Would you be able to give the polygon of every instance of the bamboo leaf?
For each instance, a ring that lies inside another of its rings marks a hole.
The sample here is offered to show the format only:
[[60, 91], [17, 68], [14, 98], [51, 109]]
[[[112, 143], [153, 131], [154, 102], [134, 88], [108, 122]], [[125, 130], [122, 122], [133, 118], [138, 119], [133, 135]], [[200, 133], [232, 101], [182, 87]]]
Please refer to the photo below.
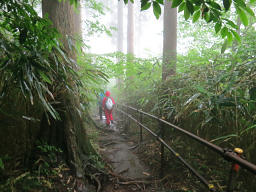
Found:
[[194, 7], [192, 3], [190, 1], [186, 1], [186, 6], [189, 11], [192, 16], [194, 12]]
[[163, 0], [156, 0], [158, 3], [164, 5], [164, 4]]
[[227, 47], [228, 43], [227, 39], [226, 39], [223, 44], [221, 49], [221, 53], [224, 53]]
[[192, 102], [201, 95], [201, 93], [197, 93], [195, 94], [188, 99], [183, 105], [183, 106], [187, 105]]
[[227, 34], [227, 39], [228, 43], [231, 43], [233, 39], [232, 33], [228, 31]]
[[202, 122], [201, 127], [204, 127], [207, 123], [212, 122], [210, 121], [214, 119], [215, 118], [211, 116], [209, 117], [205, 120]]
[[186, 5], [184, 8], [184, 16], [185, 20], [188, 20], [190, 16], [190, 13]]
[[40, 122], [40, 119], [35, 118], [33, 117], [23, 116], [21, 117], [27, 120], [36, 122]]
[[46, 82], [50, 84], [52, 84], [52, 82], [46, 74], [40, 70], [38, 70], [39, 73], [42, 79]]
[[221, 34], [222, 38], [225, 38], [226, 37], [228, 32], [228, 28], [227, 27], [223, 27], [221, 30]]
[[206, 14], [205, 12], [204, 18], [207, 23], [209, 23], [211, 21], [211, 17], [208, 11]]
[[238, 29], [238, 26], [232, 21], [228, 19], [223, 19], [226, 20], [227, 24], [231, 26], [232, 28], [237, 29]]
[[[178, 7], [180, 5], [182, 5], [180, 4], [184, 1], [182, 0], [173, 0], [172, 3], [171, 7], [174, 8]], [[184, 2], [184, 4], [185, 4], [185, 3]]]
[[154, 0], [153, 5], [153, 12], [156, 18], [159, 19], [159, 17], [161, 14], [161, 9], [160, 5], [156, 2]]
[[236, 7], [237, 12], [239, 16], [239, 17], [241, 20], [244, 26], [248, 26], [248, 20], [247, 16], [244, 12], [243, 10], [242, 10], [238, 7]]
[[241, 39], [237, 32], [231, 29], [231, 31], [236, 40], [240, 43], [241, 43]]
[[179, 7], [178, 10], [178, 12], [180, 12], [184, 11], [185, 6], [185, 2], [182, 2]]
[[220, 31], [222, 24], [220, 23], [216, 23], [215, 26], [215, 30], [216, 34]]
[[215, 142], [220, 140], [224, 140], [225, 141], [229, 140], [234, 137], [238, 137], [238, 135], [236, 134], [230, 134], [228, 135], [219, 137], [212, 140], [209, 142]]
[[223, 0], [223, 5], [226, 11], [229, 10], [230, 6], [231, 6], [231, 2], [233, 1], [230, 0]]
[[198, 91], [207, 95], [208, 97], [213, 96], [213, 94], [205, 89], [205, 88], [199, 85], [196, 85], [195, 87]]
[[254, 11], [249, 7], [247, 6], [242, 8], [253, 17], [255, 17]]
[[210, 1], [208, 4], [212, 7], [216, 9], [221, 10], [221, 6], [217, 3], [213, 1]]
[[193, 16], [193, 18], [192, 22], [195, 23], [200, 17], [200, 10], [199, 10], [196, 12], [195, 13]]
[[151, 6], [151, 2], [147, 2], [145, 5], [141, 5], [141, 11], [149, 9]]
[[242, 135], [247, 132], [252, 130], [256, 129], [256, 124], [253, 125], [247, 128], [240, 133]]
[[245, 2], [242, 0], [232, 0], [235, 2], [236, 6], [245, 8], [246, 6]]

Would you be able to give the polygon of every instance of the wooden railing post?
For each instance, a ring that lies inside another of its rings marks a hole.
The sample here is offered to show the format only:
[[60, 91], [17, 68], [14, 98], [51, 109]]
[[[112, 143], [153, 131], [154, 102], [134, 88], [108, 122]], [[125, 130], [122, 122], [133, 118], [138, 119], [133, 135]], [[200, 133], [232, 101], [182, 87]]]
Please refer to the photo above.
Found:
[[[142, 131], [142, 127], [143, 126], [139, 125], [140, 129], [140, 140], [139, 140], [141, 144], [143, 142]], [[141, 124], [142, 122], [142, 113], [139, 113], [139, 120]]]
[[[128, 131], [130, 128], [130, 118], [126, 118], [128, 119]], [[129, 113], [128, 107], [127, 109], [127, 114], [131, 115]]]
[[[161, 141], [161, 164], [160, 173], [160, 177], [163, 177], [164, 173], [164, 169], [165, 163], [164, 159], [165, 155], [164, 152], [165, 154], [165, 148], [163, 143]], [[164, 129], [164, 125], [160, 120], [159, 122], [160, 136], [164, 141], [165, 134], [164, 131], [165, 133]]]
[[[123, 129], [125, 130], [126, 129], [125, 125], [126, 127], [126, 118], [127, 118], [125, 114], [123, 113], [122, 114], [122, 122], [124, 125]], [[125, 109], [123, 105], [122, 107], [123, 112], [124, 110]]]
[[[130, 121], [128, 116], [126, 116], [126, 120], [125, 127], [126, 132], [128, 133], [128, 131], [130, 127]], [[129, 115], [128, 111], [128, 107], [126, 107], [126, 111], [125, 109], [127, 115]]]
[[[228, 182], [227, 187], [227, 192], [233, 192], [233, 182], [236, 182], [232, 180], [235, 180], [240, 168], [240, 166], [238, 164], [234, 163], [233, 162], [230, 170]], [[244, 151], [240, 148], [235, 148], [233, 152], [233, 153], [239, 157], [242, 156], [243, 152]]]

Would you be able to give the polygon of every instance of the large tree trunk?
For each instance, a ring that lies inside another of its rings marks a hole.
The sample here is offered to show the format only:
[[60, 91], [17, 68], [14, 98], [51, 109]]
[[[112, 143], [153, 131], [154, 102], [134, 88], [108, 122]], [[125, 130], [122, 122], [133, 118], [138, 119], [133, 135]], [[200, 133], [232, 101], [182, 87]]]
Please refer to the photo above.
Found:
[[119, 52], [123, 52], [123, 5], [124, 5], [123, 1], [118, 1], [118, 34], [117, 49]]
[[[69, 162], [76, 172], [77, 176], [81, 177], [84, 175], [83, 164], [84, 157], [90, 154], [93, 150], [87, 138], [82, 118], [80, 112], [79, 114], [80, 104], [78, 92], [75, 94], [67, 90], [62, 90], [62, 92], [57, 94], [58, 101], [62, 104], [56, 106], [61, 117], [61, 121], [57, 121], [53, 119], [50, 119], [50, 125], [45, 116], [43, 118], [41, 122], [41, 138], [47, 141], [48, 143], [53, 144], [63, 149], [66, 155], [67, 162]], [[44, 17], [47, 13], [49, 18], [52, 22], [54, 27], [60, 32], [62, 36], [62, 40], [64, 47], [66, 51], [70, 57], [75, 58], [75, 53], [70, 50], [65, 36], [73, 36], [81, 32], [80, 23], [80, 17], [79, 12], [75, 12], [74, 7], [70, 5], [69, 1], [47, 0], [42, 0], [42, 9], [43, 15]], [[70, 78], [70, 83], [74, 85], [74, 84]]]
[[134, 51], [134, 7], [133, 3], [129, 0], [128, 4], [128, 8], [127, 25], [127, 55], [128, 53], [127, 59], [126, 74], [126, 78], [128, 85], [133, 80], [133, 76], [131, 72], [132, 70], [133, 65]]
[[57, 29], [62, 36], [62, 42], [64, 43], [64, 47], [67, 52], [70, 56], [74, 58], [75, 57], [75, 53], [70, 51], [68, 44], [67, 38], [72, 37], [70, 36], [74, 37], [77, 35], [81, 35], [81, 16], [79, 11], [80, 11], [79, 5], [76, 12], [75, 8], [69, 4], [69, 1], [64, 1], [60, 2], [57, 0], [42, 0], [42, 11], [43, 17], [49, 16], [47, 17], [52, 21], [53, 25], [53, 27]]
[[[117, 47], [117, 51], [123, 53], [123, 8], [124, 4], [122, 0], [118, 1], [118, 12], [117, 16], [118, 20], [118, 27], [117, 25], [118, 32]], [[121, 88], [122, 80], [122, 78], [120, 77], [118, 78], [117, 79], [117, 84], [118, 88]], [[120, 62], [120, 59], [118, 59], [118, 62]]]
[[176, 72], [177, 42], [177, 9], [175, 8], [171, 8], [171, 1], [167, 0], [165, 0], [164, 7], [164, 20], [163, 47], [163, 54], [162, 75], [162, 80], [165, 81], [168, 77], [169, 76], [174, 75]]
[[129, 0], [128, 5], [128, 14], [127, 31], [127, 54], [134, 55], [134, 7], [133, 3]]

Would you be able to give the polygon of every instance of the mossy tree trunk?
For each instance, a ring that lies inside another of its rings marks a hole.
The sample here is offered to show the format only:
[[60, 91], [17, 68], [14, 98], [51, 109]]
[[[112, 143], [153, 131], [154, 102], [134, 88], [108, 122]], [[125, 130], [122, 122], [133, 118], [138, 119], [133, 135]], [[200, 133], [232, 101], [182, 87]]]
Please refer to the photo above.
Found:
[[[46, 140], [49, 144], [53, 144], [63, 149], [65, 153], [67, 160], [70, 164], [76, 171], [77, 176], [81, 176], [84, 175], [83, 164], [83, 160], [87, 159], [88, 155], [93, 152], [93, 150], [88, 139], [87, 138], [85, 129], [85, 125], [79, 111], [80, 105], [78, 90], [76, 93], [71, 92], [67, 89], [63, 88], [62, 92], [57, 94], [57, 100], [61, 103], [55, 108], [57, 108], [61, 118], [60, 122], [50, 118], [50, 123], [45, 116], [44, 116], [41, 122], [41, 133], [40, 135], [41, 139]], [[42, 0], [42, 7], [43, 17], [47, 14], [49, 18], [52, 22], [54, 27], [61, 33], [62, 37], [62, 41], [65, 49], [69, 56], [75, 59], [75, 52], [70, 50], [65, 36], [71, 36], [80, 35], [81, 30], [80, 25], [80, 15], [79, 10], [75, 10], [73, 6], [68, 1], [48, 0]], [[75, 90], [75, 85], [70, 78], [71, 85], [74, 85]]]

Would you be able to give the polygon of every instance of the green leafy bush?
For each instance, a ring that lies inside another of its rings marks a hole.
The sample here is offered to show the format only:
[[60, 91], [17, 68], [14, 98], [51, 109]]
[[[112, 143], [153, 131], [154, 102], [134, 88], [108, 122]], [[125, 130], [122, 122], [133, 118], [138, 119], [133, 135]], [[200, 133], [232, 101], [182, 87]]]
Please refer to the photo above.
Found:
[[0, 30], [0, 97], [1, 95], [0, 105], [2, 104], [3, 98], [8, 96], [12, 90], [19, 90], [19, 94], [22, 94], [32, 106], [36, 100], [39, 100], [41, 107], [55, 119], [59, 119], [59, 116], [52, 103], [57, 102], [56, 94], [62, 91], [68, 90], [72, 91], [72, 88], [69, 84], [68, 78], [73, 77], [72, 78], [78, 85], [79, 83], [77, 75], [72, 68], [72, 60], [70, 60], [61, 46], [58, 40], [59, 36], [58, 32], [53, 28], [52, 28], [49, 20], [39, 17], [33, 8], [25, 1], [9, 1], [5, 0], [0, 3]]

